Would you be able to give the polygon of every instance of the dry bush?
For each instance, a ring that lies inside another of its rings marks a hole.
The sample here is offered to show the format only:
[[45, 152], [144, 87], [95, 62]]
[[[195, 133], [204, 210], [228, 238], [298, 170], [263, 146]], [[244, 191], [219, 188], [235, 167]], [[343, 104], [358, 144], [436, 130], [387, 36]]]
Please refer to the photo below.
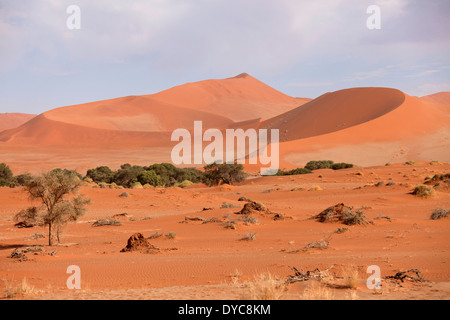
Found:
[[255, 239], [256, 235], [255, 233], [250, 232], [248, 233], [239, 240], [243, 241], [253, 241]]
[[363, 211], [359, 210], [353, 212], [353, 207], [346, 206], [342, 203], [335, 205], [330, 207], [324, 210], [320, 213], [316, 215], [311, 218], [323, 223], [324, 222], [340, 222], [347, 225], [363, 225], [368, 224], [374, 222], [370, 221], [364, 214]]
[[329, 235], [329, 236], [318, 241], [313, 241], [307, 244], [305, 247], [289, 251], [288, 253], [295, 253], [302, 252], [306, 252], [310, 250], [315, 249], [324, 250], [328, 248], [331, 239], [331, 235]]
[[433, 188], [432, 187], [421, 184], [418, 184], [411, 193], [412, 194], [419, 197], [424, 198], [428, 198], [434, 196], [435, 192]]
[[236, 269], [235, 269], [233, 273], [230, 274], [230, 279], [231, 277], [232, 284], [237, 284], [241, 278], [243, 274], [242, 273], [240, 270]]
[[244, 283], [244, 291], [241, 296], [241, 299], [246, 300], [278, 300], [282, 298], [287, 289], [287, 285], [285, 281], [274, 277], [269, 273], [264, 273], [254, 277], [254, 281]]
[[93, 227], [108, 226], [121, 226], [122, 224], [120, 221], [110, 217], [102, 219], [100, 219], [95, 221], [92, 225]]
[[154, 239], [162, 237], [164, 235], [163, 233], [155, 232], [155, 233], [149, 236], [148, 239]]
[[333, 300], [334, 296], [333, 291], [329, 288], [316, 281], [312, 281], [312, 283], [304, 290], [302, 296], [300, 297], [304, 300]]
[[450, 210], [448, 210], [440, 208], [436, 208], [431, 215], [430, 219], [435, 220], [448, 217], [450, 213]]
[[28, 283], [26, 278], [24, 278], [19, 286], [14, 286], [9, 283], [5, 280], [5, 295], [6, 299], [10, 299], [15, 298], [22, 297], [30, 295], [35, 295], [40, 293], [41, 292], [33, 287], [35, 286], [33, 286]]
[[243, 221], [243, 224], [246, 225], [255, 224], [259, 224], [259, 220], [256, 217], [248, 215], [244, 215], [239, 217], [239, 220]]
[[358, 286], [359, 280], [359, 275], [358, 268], [354, 266], [347, 266], [342, 268], [342, 275], [344, 279], [344, 287], [346, 287], [353, 290], [356, 290]]
[[170, 232], [165, 235], [166, 239], [175, 239], [176, 235], [176, 233], [174, 232]]

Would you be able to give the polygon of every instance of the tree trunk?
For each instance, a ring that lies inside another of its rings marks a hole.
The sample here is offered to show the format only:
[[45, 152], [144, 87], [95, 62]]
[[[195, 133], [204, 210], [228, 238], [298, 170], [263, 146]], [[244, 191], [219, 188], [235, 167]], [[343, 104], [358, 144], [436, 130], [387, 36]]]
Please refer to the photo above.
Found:
[[52, 246], [53, 245], [53, 241], [52, 228], [52, 223], [49, 223], [49, 246]]

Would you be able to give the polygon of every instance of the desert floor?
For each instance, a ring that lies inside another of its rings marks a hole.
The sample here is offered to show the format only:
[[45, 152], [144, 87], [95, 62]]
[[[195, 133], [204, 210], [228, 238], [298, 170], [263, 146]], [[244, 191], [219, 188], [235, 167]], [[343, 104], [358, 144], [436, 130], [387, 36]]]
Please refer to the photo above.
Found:
[[[242, 299], [261, 298], [258, 288], [274, 289], [267, 297], [292, 300], [329, 298], [340, 299], [450, 299], [450, 219], [430, 220], [434, 208], [450, 208], [450, 193], [445, 189], [438, 189], [433, 197], [424, 199], [409, 194], [415, 185], [423, 182], [425, 176], [449, 172], [450, 164], [417, 163], [412, 165], [401, 164], [340, 170], [320, 170], [308, 175], [276, 177], [253, 177], [238, 185], [211, 187], [196, 185], [186, 188], [160, 188], [125, 190], [84, 187], [79, 191], [93, 200], [87, 212], [78, 222], [68, 224], [62, 235], [61, 243], [49, 248], [46, 227], [22, 229], [14, 227], [13, 215], [31, 205], [22, 188], [0, 188], [0, 297], [16, 299]], [[361, 210], [375, 224], [348, 226], [337, 223], [321, 223], [308, 218], [339, 202]], [[274, 221], [271, 215], [254, 214], [259, 223], [247, 224], [236, 214], [245, 204], [237, 199], [243, 196], [261, 202], [272, 211], [284, 215], [286, 219]], [[147, 237], [155, 233], [176, 233], [173, 239], [164, 236], [148, 241], [160, 249], [157, 253], [120, 252], [130, 236], [138, 231]], [[330, 282], [312, 280], [280, 286], [294, 272], [290, 267], [306, 270], [330, 269]], [[427, 281], [423, 282], [389, 280], [384, 278], [409, 269], [418, 269]], [[371, 264], [381, 267], [382, 287], [376, 291], [367, 289], [366, 280], [370, 275], [366, 271]], [[70, 275], [66, 272], [69, 265], [78, 265], [81, 271], [81, 290], [69, 290], [65, 284]], [[91, 226], [95, 220], [127, 212], [120, 226]], [[10, 257], [13, 249], [42, 245], [43, 251], [27, 254], [27, 262]], [[329, 246], [325, 249], [298, 250], [313, 242], [328, 238]], [[185, 217], [218, 218], [219, 222], [186, 221]], [[357, 275], [349, 276], [355, 283], [352, 290], [344, 279], [352, 270], [357, 270]], [[237, 229], [227, 229], [221, 223], [236, 220]], [[269, 274], [275, 281], [261, 281], [263, 274]], [[240, 240], [250, 233], [254, 233], [254, 240]], [[28, 290], [19, 291], [25, 278]], [[336, 233], [337, 228], [349, 228], [346, 232]], [[130, 197], [119, 197], [126, 190]], [[385, 181], [381, 186], [374, 186], [378, 181]], [[391, 180], [396, 185], [386, 186]]]

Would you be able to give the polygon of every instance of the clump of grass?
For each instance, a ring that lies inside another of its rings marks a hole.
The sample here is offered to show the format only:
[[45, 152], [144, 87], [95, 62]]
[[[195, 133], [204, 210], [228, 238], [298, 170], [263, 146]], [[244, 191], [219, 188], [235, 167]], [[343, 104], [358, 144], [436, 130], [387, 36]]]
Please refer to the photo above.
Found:
[[156, 232], [154, 233], [147, 238], [149, 239], [156, 239], [161, 237], [165, 234], [162, 233]]
[[178, 183], [178, 187], [183, 188], [189, 187], [190, 186], [194, 184], [192, 181], [188, 180], [186, 180], [182, 181], [179, 185]]
[[304, 300], [332, 300], [334, 299], [334, 295], [332, 290], [324, 285], [321, 284], [317, 281], [313, 281], [303, 292], [302, 296], [300, 297]]
[[448, 217], [450, 214], [450, 210], [448, 210], [441, 208], [436, 208], [432, 213], [430, 217], [433, 220], [437, 220], [439, 219]]
[[232, 220], [228, 220], [230, 221], [226, 221], [222, 223], [222, 226], [226, 229], [230, 229], [234, 230], [237, 228], [237, 224], [236, 221]]
[[320, 186], [316, 185], [312, 186], [308, 191], [321, 191], [323, 190]]
[[424, 198], [428, 198], [434, 196], [435, 192], [433, 188], [432, 187], [421, 184], [418, 184], [411, 193], [412, 194], [418, 197]]
[[301, 251], [304, 252], [314, 249], [324, 250], [328, 248], [330, 242], [331, 236], [322, 239], [318, 241], [313, 241], [307, 244], [305, 247], [289, 251], [289, 253], [297, 253]]
[[358, 286], [359, 278], [359, 274], [358, 269], [354, 266], [348, 266], [342, 268], [342, 272], [344, 280], [344, 287], [354, 290], [356, 290]]
[[243, 215], [238, 217], [240, 218], [238, 219], [242, 220], [244, 225], [257, 224], [259, 224], [259, 220], [256, 217], [248, 215]]
[[341, 234], [349, 230], [349, 228], [343, 227], [344, 228], [339, 227], [335, 232], [335, 233], [340, 234]]
[[123, 192], [123, 193], [118, 196], [120, 197], [129, 197], [129, 193], [127, 192]]
[[223, 202], [221, 206], [221, 208], [234, 208], [239, 207], [231, 203]]
[[164, 236], [168, 239], [175, 239], [176, 235], [176, 233], [174, 232], [170, 232], [168, 233]]
[[363, 211], [357, 210], [357, 211], [353, 213], [353, 212], [348, 213], [344, 218], [344, 224], [349, 225], [364, 225], [372, 222], [367, 219]]
[[353, 213], [353, 208], [346, 206], [342, 203], [333, 206], [329, 207], [317, 215], [311, 218], [323, 223], [326, 222], [340, 222], [346, 225], [364, 225], [370, 223], [374, 223], [368, 219], [360, 209]]
[[122, 224], [119, 220], [109, 217], [108, 218], [100, 219], [95, 221], [92, 225], [93, 227], [108, 226], [121, 226]]
[[28, 283], [26, 278], [24, 278], [21, 283], [21, 284], [17, 286], [13, 286], [10, 284], [5, 280], [5, 291], [6, 299], [10, 299], [19, 297], [23, 297], [29, 295], [35, 295], [40, 293], [41, 292], [33, 287], [35, 286], [33, 286]]
[[282, 298], [284, 294], [287, 290], [286, 282], [280, 279], [274, 277], [269, 273], [266, 273], [255, 276], [253, 281], [244, 283], [244, 292], [242, 293], [240, 298], [244, 300], [278, 300]]
[[236, 268], [232, 274], [230, 274], [230, 279], [231, 277], [232, 284], [237, 284], [241, 278], [242, 276], [243, 275], [241, 271], [237, 269]]
[[416, 162], [412, 160], [408, 160], [410, 161], [405, 162], [405, 165], [412, 165], [416, 164]]
[[251, 241], [255, 240], [256, 234], [251, 232], [249, 232], [240, 239], [242, 241]]
[[221, 221], [219, 218], [215, 217], [212, 217], [202, 222], [202, 224], [213, 223], [217, 223]]

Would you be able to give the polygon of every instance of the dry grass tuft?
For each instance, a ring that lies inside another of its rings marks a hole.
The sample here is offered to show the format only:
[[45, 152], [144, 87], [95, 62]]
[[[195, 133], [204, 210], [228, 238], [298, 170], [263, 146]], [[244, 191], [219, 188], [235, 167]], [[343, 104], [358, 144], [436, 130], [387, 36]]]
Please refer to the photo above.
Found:
[[35, 286], [33, 286], [28, 283], [26, 278], [24, 278], [21, 283], [21, 284], [17, 286], [13, 286], [5, 280], [5, 295], [6, 299], [10, 299], [28, 296], [31, 295], [36, 295], [40, 293], [41, 292], [33, 287]]
[[419, 197], [424, 198], [428, 198], [434, 196], [435, 192], [433, 188], [432, 187], [421, 184], [418, 184], [411, 193], [412, 194]]
[[269, 273], [264, 273], [254, 277], [254, 281], [244, 283], [244, 291], [240, 298], [244, 300], [280, 300], [283, 296], [287, 290], [287, 285], [285, 281], [274, 277]]
[[332, 300], [334, 299], [334, 295], [332, 290], [316, 281], [312, 281], [310, 285], [303, 291], [303, 293], [301, 297], [303, 300]]

